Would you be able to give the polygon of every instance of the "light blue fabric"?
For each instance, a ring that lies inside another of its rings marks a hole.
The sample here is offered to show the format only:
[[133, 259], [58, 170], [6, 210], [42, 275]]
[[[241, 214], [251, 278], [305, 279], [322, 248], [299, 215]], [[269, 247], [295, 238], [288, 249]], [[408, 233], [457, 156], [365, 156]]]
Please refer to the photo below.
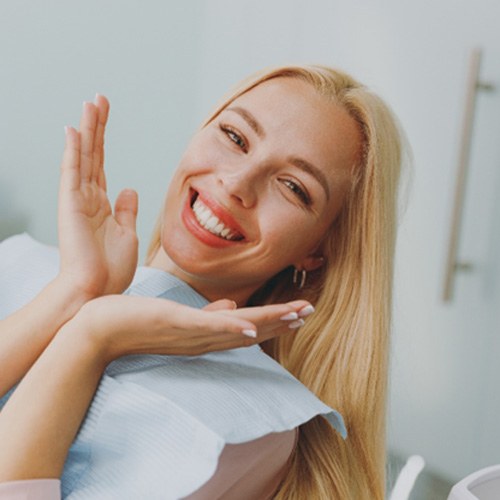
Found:
[[[226, 443], [243, 443], [268, 434], [292, 429], [321, 413], [345, 438], [346, 430], [341, 416], [321, 401], [274, 360], [255, 346], [192, 357], [150, 355], [128, 356], [113, 362], [106, 370], [85, 420], [67, 458], [62, 479], [63, 497], [71, 500], [88, 499], [176, 499], [185, 497], [203, 485], [215, 472], [219, 455]], [[202, 307], [208, 302], [181, 280], [162, 271], [150, 268], [139, 268], [132, 286], [127, 293], [160, 297], [195, 307]]]

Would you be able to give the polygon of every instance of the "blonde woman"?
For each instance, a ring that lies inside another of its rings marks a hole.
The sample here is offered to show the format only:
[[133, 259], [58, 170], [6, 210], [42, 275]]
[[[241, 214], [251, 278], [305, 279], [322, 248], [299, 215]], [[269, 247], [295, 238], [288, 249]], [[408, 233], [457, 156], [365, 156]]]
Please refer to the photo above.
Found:
[[[60, 191], [60, 270], [46, 273], [43, 291], [1, 322], [0, 355], [9, 375], [2, 380], [2, 395], [24, 376], [0, 414], [0, 491], [12, 497], [17, 492], [46, 488], [47, 498], [58, 498], [61, 473], [63, 498], [383, 499], [385, 478], [385, 408], [396, 195], [401, 158], [401, 137], [390, 111], [378, 97], [343, 72], [320, 66], [293, 66], [267, 70], [246, 80], [225, 99], [194, 136], [173, 177], [149, 249], [147, 262], [126, 296], [121, 294], [133, 278], [137, 254], [135, 231], [137, 195], [128, 189], [119, 195], [113, 215], [106, 196], [103, 169], [103, 136], [109, 106], [103, 96], [85, 106], [79, 132], [68, 128]], [[45, 270], [56, 262], [53, 252], [19, 238], [2, 243], [11, 270], [27, 266], [40, 256]]]

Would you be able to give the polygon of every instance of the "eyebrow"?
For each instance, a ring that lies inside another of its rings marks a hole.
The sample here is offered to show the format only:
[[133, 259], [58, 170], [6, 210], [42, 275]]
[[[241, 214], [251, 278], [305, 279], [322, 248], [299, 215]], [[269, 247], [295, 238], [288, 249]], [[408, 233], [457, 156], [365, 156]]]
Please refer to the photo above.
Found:
[[[330, 189], [325, 175], [320, 169], [302, 158], [292, 156], [287, 160], [292, 164], [301, 170], [315, 178], [322, 187], [328, 201], [330, 198]], [[240, 115], [247, 123], [257, 135], [258, 137], [263, 138], [266, 136], [263, 128], [251, 113], [247, 110], [238, 106], [233, 106], [226, 109], [227, 111], [231, 111]]]
[[251, 113], [245, 109], [238, 106], [234, 106], [226, 109], [228, 111], [232, 111], [240, 115], [260, 138], [265, 138], [265, 133], [262, 127]]

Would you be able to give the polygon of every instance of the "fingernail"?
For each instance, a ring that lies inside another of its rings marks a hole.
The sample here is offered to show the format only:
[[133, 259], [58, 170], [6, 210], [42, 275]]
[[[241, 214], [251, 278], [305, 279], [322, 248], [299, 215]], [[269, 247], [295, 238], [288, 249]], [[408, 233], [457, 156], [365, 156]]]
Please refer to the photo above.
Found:
[[292, 320], [297, 320], [299, 317], [297, 313], [295, 312], [290, 312], [280, 317], [280, 320], [285, 320], [283, 321]]
[[68, 133], [69, 126], [68, 128], [68, 126], [64, 126], [64, 131], [66, 136]]
[[297, 320], [292, 322], [288, 324], [288, 327], [291, 329], [296, 329], [304, 325], [305, 323], [303, 319], [299, 319]]
[[242, 332], [243, 335], [253, 338], [255, 338], [257, 337], [257, 333], [255, 330], [247, 329], [243, 329]]
[[315, 311], [315, 308], [311, 305], [307, 305], [298, 312], [298, 316], [301, 317], [305, 317], [311, 314]]
[[95, 95], [94, 101], [95, 103], [98, 99], [100, 95], [101, 94], [97, 93]]

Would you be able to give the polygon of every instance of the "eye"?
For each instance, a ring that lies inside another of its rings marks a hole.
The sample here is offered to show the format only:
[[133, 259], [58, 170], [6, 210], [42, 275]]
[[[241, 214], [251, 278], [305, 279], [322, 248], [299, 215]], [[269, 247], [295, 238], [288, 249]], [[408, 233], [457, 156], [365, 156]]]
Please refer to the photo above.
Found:
[[311, 205], [311, 199], [307, 192], [297, 183], [289, 179], [281, 179], [281, 182], [300, 199], [303, 204], [307, 205]]
[[222, 124], [221, 123], [220, 128], [229, 139], [231, 141], [240, 148], [243, 152], [248, 153], [248, 146], [243, 136], [230, 126]]

